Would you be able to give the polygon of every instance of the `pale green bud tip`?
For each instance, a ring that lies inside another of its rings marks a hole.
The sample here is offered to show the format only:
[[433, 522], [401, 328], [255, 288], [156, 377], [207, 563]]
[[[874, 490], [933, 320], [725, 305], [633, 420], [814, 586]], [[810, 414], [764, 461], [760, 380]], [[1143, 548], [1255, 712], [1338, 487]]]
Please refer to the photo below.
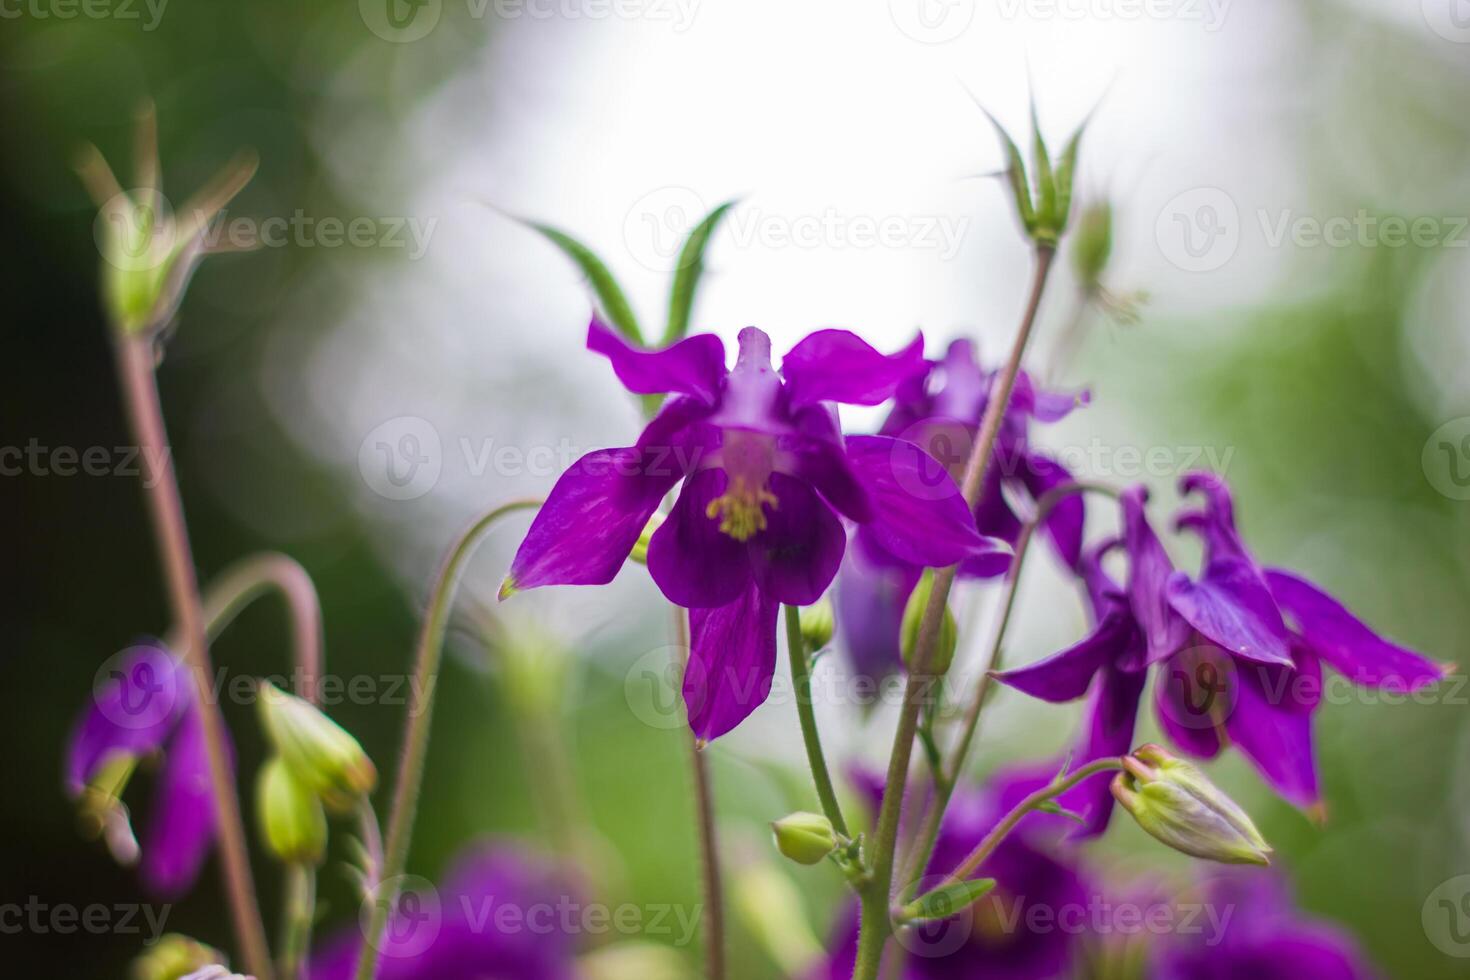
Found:
[[799, 609], [799, 619], [801, 635], [809, 650], [818, 650], [830, 643], [835, 631], [835, 612], [830, 599], [824, 595], [817, 603]]
[[665, 519], [662, 515], [655, 513], [649, 520], [642, 531], [630, 554], [630, 559], [639, 564], [646, 565], [649, 546], [653, 535], [663, 523]]
[[1145, 745], [1123, 759], [1125, 771], [1118, 774], [1111, 785], [1112, 794], [1146, 832], [1170, 847], [1199, 858], [1233, 864], [1269, 864], [1270, 847], [1246, 813], [1207, 778], [1196, 766], [1176, 758], [1157, 745]]
[[1071, 254], [1074, 270], [1078, 279], [1086, 289], [1094, 289], [1100, 286], [1102, 277], [1111, 256], [1113, 244], [1112, 232], [1113, 222], [1112, 207], [1104, 201], [1089, 206], [1081, 212], [1073, 239]]
[[348, 810], [355, 801], [371, 793], [376, 784], [376, 769], [356, 739], [307, 701], [281, 691], [266, 681], [260, 690], [260, 705], [263, 724], [272, 745], [296, 778], [336, 811]]
[[837, 838], [831, 822], [822, 815], [806, 812], [796, 812], [774, 822], [772, 827], [777, 848], [786, 857], [802, 865], [815, 865], [827, 857], [837, 847]]
[[275, 857], [284, 863], [311, 865], [319, 864], [324, 856], [327, 837], [326, 817], [320, 800], [290, 769], [280, 757], [268, 760], [259, 772], [257, 792], [258, 819], [266, 846]]
[[503, 601], [515, 594], [520, 590], [515, 579], [512, 575], [508, 574], [502, 582], [497, 594], [497, 600]]
[[[929, 604], [934, 582], [933, 570], [927, 570], [910, 596], [904, 612], [901, 628], [901, 650], [905, 665], [912, 670], [926, 609]], [[946, 603], [937, 639], [928, 667], [928, 673], [935, 677], [945, 675], [952, 663], [958, 640], [956, 621]]]
[[132, 980], [178, 980], [211, 966], [222, 966], [226, 962], [222, 953], [215, 949], [181, 934], [170, 933], [163, 936], [148, 950], [133, 961], [130, 973]]

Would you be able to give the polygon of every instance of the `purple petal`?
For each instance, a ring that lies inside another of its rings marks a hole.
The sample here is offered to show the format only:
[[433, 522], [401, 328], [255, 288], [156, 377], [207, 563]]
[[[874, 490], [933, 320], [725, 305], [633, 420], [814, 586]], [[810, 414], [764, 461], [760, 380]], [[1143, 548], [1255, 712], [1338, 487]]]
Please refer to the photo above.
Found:
[[1115, 610], [1105, 618], [1091, 634], [1073, 646], [1027, 666], [994, 673], [996, 679], [1031, 696], [1053, 703], [1072, 701], [1085, 695], [1096, 673], [1111, 665], [1128, 647], [1134, 628], [1123, 610]]
[[1291, 637], [1276, 605], [1258, 570], [1246, 560], [1228, 557], [1208, 561], [1198, 583], [1176, 572], [1168, 581], [1166, 593], [1173, 608], [1201, 634], [1235, 654], [1255, 661], [1291, 666], [1290, 649]]
[[185, 665], [160, 646], [141, 645], [125, 652], [99, 681], [90, 704], [74, 728], [69, 743], [66, 776], [68, 792], [77, 797], [98, 768], [111, 755], [119, 752], [134, 756], [141, 756], [161, 747], [175, 727], [191, 698], [190, 681]]
[[1159, 664], [1154, 693], [1157, 718], [1163, 731], [1172, 743], [1188, 754], [1201, 758], [1214, 758], [1222, 748], [1221, 733], [1235, 706], [1238, 688], [1234, 664], [1229, 655], [1209, 646], [1184, 650]]
[[908, 599], [919, 579], [920, 569], [916, 566], [890, 561], [877, 561], [869, 554], [874, 546], [868, 541], [869, 531], [859, 527], [847, 554], [834, 591], [834, 605], [838, 624], [837, 635], [858, 676], [883, 679], [901, 667], [900, 633], [902, 618]]
[[773, 472], [768, 486], [778, 502], [767, 512], [767, 526], [749, 541], [750, 567], [760, 588], [771, 598], [790, 605], [809, 605], [819, 600], [836, 575], [845, 549], [846, 534], [841, 523], [831, 509], [803, 481]]
[[1091, 395], [1087, 390], [1076, 392], [1055, 392], [1039, 388], [1027, 372], [1023, 371], [1017, 375], [1008, 411], [1022, 412], [1043, 423], [1050, 423], [1062, 420], [1075, 409], [1090, 403]]
[[[1084, 533], [1085, 503], [1080, 493], [1070, 493], [1054, 505], [1044, 523], [1045, 529], [1059, 557], [1067, 568], [1075, 570], [1080, 560]], [[1033, 500], [1038, 500], [1054, 488], [1076, 482], [1073, 475], [1060, 464], [1040, 454], [1028, 453], [1024, 458], [1018, 476]]]
[[801, 410], [793, 420], [800, 433], [778, 438], [777, 444], [777, 468], [810, 483], [836, 509], [850, 520], [861, 523], [873, 519], [872, 502], [850, 465], [835, 413], [829, 406], [817, 405]]
[[594, 317], [588, 328], [587, 348], [608, 358], [618, 378], [629, 391], [638, 394], [680, 393], [694, 397], [708, 405], [714, 405], [719, 396], [726, 373], [724, 348], [718, 337], [711, 334], [702, 334], [687, 338], [661, 350], [649, 351], [636, 348], [607, 326]]
[[942, 361], [938, 365], [942, 387], [933, 395], [930, 414], [957, 421], [970, 426], [977, 426], [983, 413], [991, 382], [979, 366], [977, 353], [973, 342], [960, 338], [950, 344]]
[[1124, 544], [1129, 560], [1128, 593], [1134, 612], [1147, 642], [1149, 663], [1157, 662], [1171, 655], [1188, 641], [1188, 624], [1175, 612], [1166, 595], [1166, 585], [1174, 570], [1171, 560], [1147, 519], [1145, 507], [1148, 497], [1147, 490], [1140, 486], [1126, 490], [1122, 496]]
[[708, 742], [732, 730], [769, 696], [776, 662], [776, 625], [778, 604], [753, 584], [733, 602], [721, 607], [691, 609], [689, 615], [691, 643], [690, 658], [683, 682], [683, 694], [692, 731], [700, 739]]
[[1284, 611], [1293, 618], [1306, 644], [1332, 667], [1356, 683], [1405, 691], [1411, 691], [1441, 680], [1449, 671], [1417, 653], [1389, 642], [1357, 619], [1343, 606], [1312, 583], [1296, 575], [1280, 570], [1268, 569], [1263, 572], [1272, 596]]
[[202, 715], [198, 709], [190, 709], [181, 720], [176, 734], [167, 747], [148, 827], [142, 846], [140, 872], [146, 888], [161, 898], [176, 898], [189, 890], [212, 846], [216, 825], [207, 748], [204, 737]]
[[785, 379], [790, 405], [795, 408], [823, 401], [862, 405], [878, 405], [890, 398], [899, 384], [909, 377], [927, 370], [923, 355], [923, 338], [920, 334], [909, 346], [892, 355], [884, 355], [849, 331], [829, 329], [810, 334], [789, 351], [782, 360], [781, 372]]
[[[1128, 672], [1108, 665], [1099, 673], [1084, 716], [1085, 737], [1073, 759], [1073, 768], [1079, 768], [1098, 759], [1126, 754], [1131, 750], [1138, 709], [1147, 677], [1146, 671]], [[1101, 836], [1109, 824], [1114, 802], [1110, 788], [1112, 773], [1101, 773], [1086, 780], [1060, 797], [1058, 801], [1062, 806], [1082, 815], [1086, 822], [1071, 835], [1081, 839]]]
[[882, 547], [901, 560], [928, 567], [947, 567], [967, 558], [1006, 557], [1010, 551], [1003, 542], [979, 535], [972, 515], [956, 485], [943, 468], [914, 444], [882, 436], [855, 436], [848, 439], [848, 459], [874, 503], [874, 520], [865, 525]]
[[682, 463], [673, 454], [646, 448], [628, 447], [595, 451], [580, 458], [560, 477], [544, 505], [540, 508], [515, 557], [501, 593], [503, 597], [516, 590], [551, 585], [603, 585], [615, 577], [663, 497], [683, 475]]
[[727, 377], [717, 411], [711, 418], [712, 423], [725, 428], [784, 435], [793, 433], [792, 414], [781, 379], [771, 364], [771, 345], [769, 336], [757, 328], [748, 327], [741, 330], [738, 337], [738, 352], [736, 364]]
[[728, 487], [729, 477], [722, 469], [707, 469], [694, 474], [685, 483], [669, 516], [650, 538], [647, 560], [649, 573], [670, 602], [687, 607], [716, 607], [731, 603], [751, 586], [751, 566], [748, 545], [719, 530], [719, 520], [709, 515], [708, 508]]
[[1207, 561], [1216, 557], [1234, 557], [1249, 561], [1248, 555], [1239, 538], [1235, 525], [1233, 500], [1227, 484], [1219, 475], [1203, 471], [1194, 471], [1183, 476], [1179, 483], [1180, 493], [1186, 495], [1198, 493], [1205, 497], [1205, 507], [1200, 511], [1183, 513], [1177, 523], [1181, 528], [1188, 527], [1199, 532], [1205, 541]]
[[[1310, 705], [1315, 703], [1315, 692], [1320, 691], [1320, 673], [1314, 680], [1309, 672], [1304, 678], [1293, 669], [1243, 662], [1238, 664], [1238, 695], [1235, 708], [1226, 723], [1226, 729], [1232, 741], [1255, 765], [1265, 778], [1283, 798], [1300, 807], [1312, 807], [1320, 798], [1313, 754]], [[1303, 691], [1313, 692], [1303, 697]]]

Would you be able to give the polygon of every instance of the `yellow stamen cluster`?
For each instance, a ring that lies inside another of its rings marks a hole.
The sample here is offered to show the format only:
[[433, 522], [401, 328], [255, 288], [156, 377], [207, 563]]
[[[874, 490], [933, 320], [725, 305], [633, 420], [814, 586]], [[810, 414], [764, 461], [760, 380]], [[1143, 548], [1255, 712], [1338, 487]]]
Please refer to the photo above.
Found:
[[754, 488], [746, 481], [738, 477], [733, 479], [726, 493], [710, 501], [706, 509], [706, 517], [720, 519], [719, 530], [738, 541], [747, 541], [758, 532], [767, 529], [768, 522], [762, 506], [768, 505], [774, 510], [778, 505], [778, 499], [764, 485]]

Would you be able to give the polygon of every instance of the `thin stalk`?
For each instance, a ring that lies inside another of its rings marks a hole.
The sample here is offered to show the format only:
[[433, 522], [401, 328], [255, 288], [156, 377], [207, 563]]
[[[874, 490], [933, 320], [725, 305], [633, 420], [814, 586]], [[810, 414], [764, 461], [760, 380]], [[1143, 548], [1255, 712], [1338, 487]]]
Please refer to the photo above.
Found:
[[378, 949], [389, 911], [398, 897], [392, 893], [396, 879], [403, 874], [411, 839], [430, 732], [439, 663], [461, 573], [482, 538], [504, 515], [541, 506], [542, 500], [522, 499], [500, 505], [474, 521], [449, 549], [440, 568], [428, 604], [415, 655], [415, 690], [423, 692], [423, 702], [409, 712], [390, 812], [381, 878], [391, 893], [376, 896], [356, 972], [357, 980], [373, 980], [377, 973]]
[[[853, 980], [876, 980], [892, 925], [889, 913], [898, 831], [914, 740], [922, 707], [932, 698], [937, 679], [929, 673], [956, 567], [938, 570], [920, 626], [892, 750], [872, 848], [872, 880], [864, 887], [858, 952]], [[1030, 295], [1008, 360], [991, 391], [978, 436], [967, 464], [961, 489], [968, 505], [973, 509], [981, 489], [1027, 345], [1032, 334], [1055, 252], [1050, 246], [1036, 246], [1035, 265]]]
[[[700, 844], [706, 951], [706, 974], [709, 980], [723, 980], [726, 976], [726, 960], [724, 899], [715, 823], [715, 806], [707, 758], [693, 732], [687, 733], [696, 804], [696, 825]], [[687, 670], [690, 645], [686, 609], [674, 607], [674, 627], [677, 647], [683, 652], [682, 670]]]
[[812, 681], [812, 669], [808, 649], [800, 629], [799, 609], [788, 604], [785, 608], [785, 618], [794, 694], [808, 761], [823, 812], [838, 834], [845, 838], [850, 836], [830, 775], [816, 721], [811, 691]]
[[301, 975], [302, 965], [309, 959], [311, 933], [315, 918], [316, 892], [316, 868], [306, 865], [294, 864], [287, 867], [284, 886], [286, 891], [285, 916], [281, 946], [281, 959], [280, 980], [297, 980]]
[[205, 618], [179, 489], [157, 389], [153, 343], [148, 334], [120, 337], [115, 350], [126, 413], [144, 465], [143, 486], [162, 562], [172, 617], [182, 639], [182, 655], [196, 686], [210, 777], [209, 786], [217, 819], [218, 838], [226, 897], [239, 950], [247, 971], [264, 980], [272, 976], [270, 955], [253, 882], [240, 807], [220, 709], [211, 693], [211, 667]]
[[268, 552], [247, 557], [230, 566], [210, 583], [203, 597], [203, 604], [207, 635], [212, 639], [225, 629], [244, 608], [269, 591], [276, 591], [286, 601], [291, 629], [293, 659], [296, 675], [293, 679], [297, 695], [318, 704], [323, 666], [322, 647], [322, 617], [320, 603], [310, 576], [298, 562], [284, 554]]

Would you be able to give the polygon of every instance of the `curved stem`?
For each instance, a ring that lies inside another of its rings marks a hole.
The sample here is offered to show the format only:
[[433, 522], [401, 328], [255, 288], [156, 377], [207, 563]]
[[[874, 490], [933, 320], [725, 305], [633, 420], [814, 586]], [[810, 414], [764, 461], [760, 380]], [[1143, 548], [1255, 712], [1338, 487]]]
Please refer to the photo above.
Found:
[[293, 686], [299, 695], [315, 704], [319, 702], [321, 677], [323, 668], [321, 607], [315, 588], [308, 573], [297, 561], [282, 553], [266, 552], [244, 558], [229, 567], [212, 581], [204, 594], [203, 603], [207, 634], [212, 639], [225, 629], [244, 608], [269, 591], [275, 590], [286, 602], [291, 626], [293, 659], [296, 675]]
[[409, 713], [390, 813], [381, 879], [391, 893], [377, 895], [356, 971], [357, 980], [372, 980], [376, 975], [379, 945], [390, 909], [398, 897], [392, 893], [395, 879], [403, 873], [413, 828], [432, 718], [438, 669], [459, 578], [476, 546], [500, 518], [516, 511], [538, 507], [544, 502], [538, 499], [522, 499], [500, 505], [474, 521], [449, 550], [438, 572], [421, 630], [415, 656], [415, 689], [423, 692], [423, 703]]
[[805, 640], [801, 633], [799, 611], [795, 606], [786, 605], [785, 618], [794, 694], [808, 761], [823, 812], [838, 834], [845, 838], [850, 837], [827, 765], [815, 714], [811, 691], [812, 668]]
[[209, 787], [217, 819], [219, 847], [226, 895], [238, 947], [246, 969], [261, 980], [272, 977], [270, 954], [254, 888], [239, 803], [221, 709], [211, 693], [211, 666], [206, 625], [182, 502], [158, 394], [152, 338], [146, 335], [132, 335], [117, 340], [116, 353], [123, 398], [144, 469], [143, 486], [162, 561], [172, 617], [183, 642], [179, 645], [196, 687], [210, 778]]
[[[715, 810], [712, 786], [707, 760], [699, 741], [691, 731], [688, 735], [692, 776], [694, 782], [698, 836], [700, 844], [706, 949], [706, 974], [709, 980], [724, 980], [726, 974], [724, 920], [724, 899], [715, 823]], [[675, 606], [674, 611], [676, 646], [685, 653], [681, 670], [687, 670], [690, 642], [686, 609]]]
[[[853, 980], [876, 980], [882, 961], [883, 950], [892, 928], [889, 911], [898, 832], [913, 745], [922, 708], [932, 699], [937, 679], [929, 673], [956, 568], [939, 569], [922, 618], [889, 763], [872, 852], [872, 880], [864, 887], [859, 945]], [[968, 461], [961, 489], [971, 510], [978, 499], [1000, 429], [1034, 327], [1055, 252], [1052, 247], [1037, 244], [1032, 285], [1022, 320], [1007, 362], [991, 390], [977, 438]]]

